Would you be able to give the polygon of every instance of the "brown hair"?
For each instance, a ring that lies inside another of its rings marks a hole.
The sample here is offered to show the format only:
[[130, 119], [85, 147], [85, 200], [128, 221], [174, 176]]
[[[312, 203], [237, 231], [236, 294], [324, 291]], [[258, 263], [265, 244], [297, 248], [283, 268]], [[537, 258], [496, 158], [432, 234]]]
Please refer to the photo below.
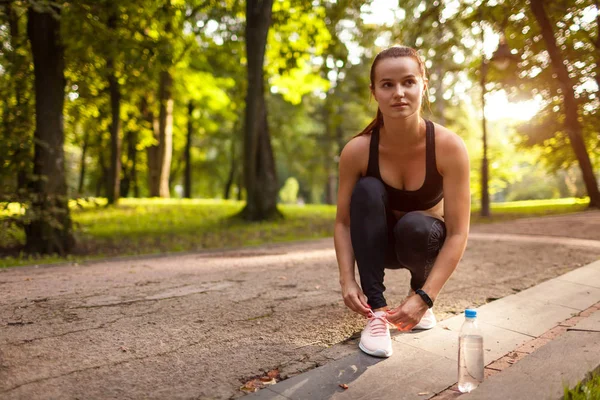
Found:
[[[375, 74], [375, 70], [377, 65], [381, 60], [389, 58], [410, 57], [416, 60], [419, 66], [420, 73], [422, 78], [425, 79], [426, 75], [426, 69], [424, 63], [416, 50], [410, 47], [404, 46], [394, 46], [384, 50], [377, 54], [373, 61], [370, 72], [370, 79], [371, 87], [374, 88]], [[356, 136], [360, 136], [371, 132], [375, 128], [380, 128], [383, 124], [383, 115], [378, 107], [376, 117], [365, 129]]]

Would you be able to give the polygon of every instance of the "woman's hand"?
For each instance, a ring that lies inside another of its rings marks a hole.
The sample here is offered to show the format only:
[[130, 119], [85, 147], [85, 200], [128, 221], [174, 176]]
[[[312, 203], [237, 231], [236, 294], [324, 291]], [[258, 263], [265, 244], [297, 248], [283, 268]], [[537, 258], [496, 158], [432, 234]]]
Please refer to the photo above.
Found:
[[371, 309], [367, 302], [367, 298], [366, 297], [359, 286], [354, 279], [348, 283], [342, 284], [342, 294], [344, 301], [345, 305], [353, 311], [360, 314], [367, 317]]
[[428, 308], [424, 301], [423, 301], [419, 295], [415, 294], [406, 299], [401, 305], [387, 312], [387, 317], [388, 321], [396, 326], [399, 331], [410, 331], [414, 326], [418, 324]]

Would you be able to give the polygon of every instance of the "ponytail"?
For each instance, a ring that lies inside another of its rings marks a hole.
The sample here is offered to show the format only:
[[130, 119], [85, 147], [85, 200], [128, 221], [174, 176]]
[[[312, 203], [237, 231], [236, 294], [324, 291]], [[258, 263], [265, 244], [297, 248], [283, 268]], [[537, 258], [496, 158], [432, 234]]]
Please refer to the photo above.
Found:
[[361, 136], [365, 134], [369, 134], [370, 133], [376, 129], [380, 129], [383, 124], [383, 116], [379, 108], [378, 107], [376, 117], [369, 123], [366, 128], [354, 137], [356, 137]]

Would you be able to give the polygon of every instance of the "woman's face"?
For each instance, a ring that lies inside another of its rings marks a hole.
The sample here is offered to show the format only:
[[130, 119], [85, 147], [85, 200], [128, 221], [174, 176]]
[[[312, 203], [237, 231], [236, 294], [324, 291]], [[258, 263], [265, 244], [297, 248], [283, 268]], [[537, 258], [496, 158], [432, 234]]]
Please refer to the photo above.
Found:
[[424, 91], [426, 86], [421, 74], [418, 62], [412, 57], [404, 56], [406, 57], [398, 57], [386, 58], [378, 62], [375, 68], [375, 80], [371, 89], [374, 97], [378, 103], [381, 111], [384, 116], [395, 119], [404, 119], [409, 117], [420, 111]]

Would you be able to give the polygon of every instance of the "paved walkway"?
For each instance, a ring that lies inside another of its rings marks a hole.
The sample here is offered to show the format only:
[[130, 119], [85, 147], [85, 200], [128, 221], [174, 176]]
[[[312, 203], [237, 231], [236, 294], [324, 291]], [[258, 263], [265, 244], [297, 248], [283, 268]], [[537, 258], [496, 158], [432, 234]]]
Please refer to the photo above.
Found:
[[388, 359], [373, 358], [358, 351], [344, 358], [266, 388], [246, 397], [250, 399], [382, 399], [450, 399], [459, 397], [466, 400], [477, 399], [560, 399], [564, 386], [573, 386], [589, 372], [600, 366], [600, 260], [521, 292], [478, 307], [478, 320], [484, 336], [486, 379], [473, 393], [463, 395], [456, 389], [458, 333], [465, 316], [459, 315], [442, 321], [433, 330], [414, 333], [398, 333], [393, 336], [394, 355]]
[[[321, 379], [323, 391], [311, 392], [315, 399], [339, 396], [360, 397], [363, 386], [373, 388], [382, 398], [390, 393], [407, 393], [423, 398], [452, 395], [456, 372], [456, 333], [463, 316], [457, 316], [466, 306], [480, 305], [481, 319], [488, 327], [486, 362], [490, 363], [507, 354], [523, 354], [519, 347], [538, 337], [541, 332], [521, 330], [490, 319], [505, 316], [518, 322], [543, 317], [533, 328], [549, 329], [595, 301], [599, 279], [593, 274], [571, 283], [566, 273], [600, 259], [600, 212], [587, 212], [567, 216], [538, 218], [525, 223], [517, 222], [474, 226], [464, 257], [436, 303], [436, 313], [444, 322], [434, 330], [418, 334], [394, 335], [395, 356], [385, 362], [361, 355], [353, 338], [365, 322], [343, 305], [338, 282], [338, 270], [331, 239], [221, 251], [211, 251], [155, 257], [136, 257], [77, 264], [0, 269], [0, 399], [230, 399], [244, 396], [239, 387], [275, 369], [281, 382], [258, 395], [272, 395], [293, 382], [302, 384], [278, 399], [306, 395], [305, 389]], [[400, 304], [410, 279], [405, 270], [385, 275], [389, 303]], [[538, 284], [560, 276], [567, 278], [555, 282], [548, 299], [518, 302]], [[586, 294], [566, 293], [562, 286], [585, 288]], [[495, 309], [509, 300], [516, 309]], [[333, 383], [337, 381], [350, 385], [346, 392]], [[519, 357], [488, 366], [508, 365]], [[507, 331], [508, 339], [492, 336]], [[413, 377], [403, 390], [403, 378]], [[559, 302], [561, 292], [570, 294]]]

